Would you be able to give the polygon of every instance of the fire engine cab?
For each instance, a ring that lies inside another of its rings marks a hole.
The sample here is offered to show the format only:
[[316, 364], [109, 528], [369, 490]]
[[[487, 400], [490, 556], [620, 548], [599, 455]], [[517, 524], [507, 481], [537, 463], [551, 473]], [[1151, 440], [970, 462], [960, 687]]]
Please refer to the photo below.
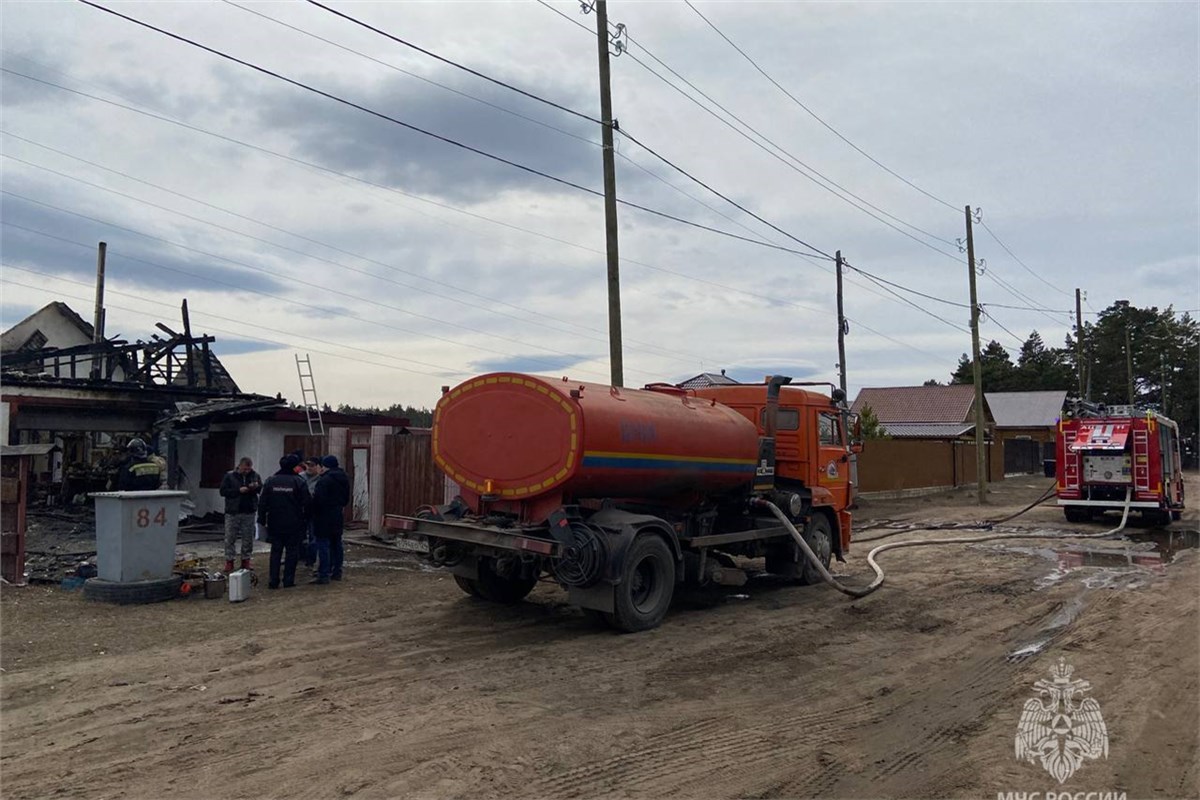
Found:
[[1150, 524], [1165, 525], [1178, 518], [1185, 504], [1178, 427], [1174, 421], [1153, 412], [1131, 406], [1095, 406], [1079, 403], [1073, 414], [1060, 420], [1056, 442], [1057, 503], [1063, 507], [1067, 521], [1082, 522], [1112, 509], [1123, 509], [1128, 495], [1130, 509], [1139, 511]]

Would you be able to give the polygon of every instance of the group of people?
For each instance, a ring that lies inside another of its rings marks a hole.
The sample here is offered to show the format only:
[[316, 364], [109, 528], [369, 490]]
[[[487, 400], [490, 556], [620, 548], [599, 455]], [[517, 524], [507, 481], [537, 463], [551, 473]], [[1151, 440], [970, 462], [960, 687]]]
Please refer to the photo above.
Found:
[[350, 501], [351, 491], [349, 478], [334, 455], [304, 460], [298, 452], [281, 457], [278, 470], [264, 481], [254, 470], [252, 460], [246, 457], [241, 458], [236, 468], [225, 474], [219, 492], [225, 499], [225, 571], [232, 571], [240, 538], [241, 569], [250, 569], [256, 523], [264, 529], [270, 549], [268, 589], [294, 587], [297, 568], [302, 558], [307, 567], [317, 566], [312, 583], [323, 584], [342, 580], [344, 556], [343, 537], [343, 510]]

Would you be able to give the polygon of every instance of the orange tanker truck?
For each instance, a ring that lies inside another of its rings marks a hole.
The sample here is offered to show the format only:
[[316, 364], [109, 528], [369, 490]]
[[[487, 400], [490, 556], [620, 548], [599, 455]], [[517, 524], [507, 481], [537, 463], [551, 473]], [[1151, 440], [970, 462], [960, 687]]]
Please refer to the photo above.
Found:
[[821, 579], [790, 534], [761, 504], [768, 500], [786, 513], [823, 565], [848, 553], [851, 537], [850, 443], [847, 438], [848, 413], [843, 393], [790, 386], [790, 377], [770, 376], [762, 383], [684, 389], [666, 383], [631, 389], [512, 373], [495, 373], [474, 378], [444, 392], [435, 410], [432, 439], [434, 462], [460, 486], [460, 495], [448, 505], [421, 508], [415, 516], [388, 516], [388, 525], [403, 536], [425, 541], [432, 563], [449, 569], [464, 592], [497, 603], [519, 602], [544, 575], [567, 590], [569, 600], [623, 631], [646, 630], [660, 624], [680, 583], [740, 585], [748, 578], [733, 556], [766, 557], [766, 570], [804, 584]]

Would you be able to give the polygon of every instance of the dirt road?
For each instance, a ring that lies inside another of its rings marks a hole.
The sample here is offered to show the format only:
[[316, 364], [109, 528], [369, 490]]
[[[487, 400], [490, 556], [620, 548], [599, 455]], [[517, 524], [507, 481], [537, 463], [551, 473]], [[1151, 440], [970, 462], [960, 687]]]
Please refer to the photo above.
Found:
[[[514, 608], [500, 608], [469, 599], [443, 574], [423, 570], [412, 557], [355, 547], [346, 583], [266, 593], [241, 606], [196, 598], [154, 606], [117, 608], [91, 604], [56, 588], [30, 587], [3, 591], [0, 778], [4, 797], [494, 797], [996, 797], [998, 792], [1127, 792], [1129, 797], [1200, 797], [1200, 551], [1184, 549], [1159, 566], [1147, 542], [1087, 543], [1106, 553], [1055, 553], [1047, 542], [901, 550], [882, 557], [890, 580], [877, 594], [855, 602], [824, 587], [793, 588], [760, 577], [744, 588], [684, 597], [659, 630], [628, 636], [597, 629], [548, 585]], [[1043, 768], [1014, 759], [1014, 738], [1023, 705], [1061, 658], [1090, 683], [1110, 735], [1108, 758], [1087, 761], [1061, 786]], [[864, 506], [859, 520], [963, 520], [982, 516], [964, 494]], [[1033, 479], [1004, 482], [987, 515], [1015, 509], [1047, 484]], [[1067, 527], [1056, 509], [1039, 508], [1017, 522], [1028, 529]], [[867, 546], [859, 544], [840, 573], [865, 583]], [[1197, 529], [1194, 511], [1176, 529]], [[1189, 497], [1200, 498], [1200, 481], [1190, 480]]]

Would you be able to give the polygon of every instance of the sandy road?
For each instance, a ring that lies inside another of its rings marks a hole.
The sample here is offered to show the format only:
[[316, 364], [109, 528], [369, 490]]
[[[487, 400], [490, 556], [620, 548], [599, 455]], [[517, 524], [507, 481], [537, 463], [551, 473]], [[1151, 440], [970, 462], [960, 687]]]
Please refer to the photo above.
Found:
[[[411, 559], [367, 549], [352, 550], [350, 579], [341, 585], [260, 594], [243, 606], [197, 599], [139, 608], [100, 607], [58, 590], [35, 587], [3, 592], [0, 779], [5, 797], [160, 797], [181, 792], [200, 797], [813, 797], [988, 797], [1008, 791], [1126, 791], [1130, 797], [1200, 797], [1200, 550], [1183, 551], [1166, 567], [1091, 567], [1063, 572], [1042, 554], [989, 547], [904, 549], [884, 556], [890, 582], [877, 594], [854, 602], [823, 587], [793, 588], [759, 578], [744, 589], [701, 593], [681, 599], [661, 629], [632, 636], [597, 629], [548, 585], [513, 609], [469, 600], [442, 574], [423, 571]], [[1022, 705], [1060, 657], [1091, 683], [1109, 728], [1109, 758], [1087, 762], [1061, 787], [1039, 767], [1015, 761], [1012, 744]], [[979, 513], [955, 497], [867, 507], [861, 517], [964, 519]], [[1022, 525], [1064, 527], [1056, 510], [1038, 508]], [[841, 571], [865, 582], [864, 545]], [[1015, 483], [997, 502], [1004, 509], [1031, 495]], [[1009, 655], [1034, 643], [1041, 647], [1024, 659]]]

